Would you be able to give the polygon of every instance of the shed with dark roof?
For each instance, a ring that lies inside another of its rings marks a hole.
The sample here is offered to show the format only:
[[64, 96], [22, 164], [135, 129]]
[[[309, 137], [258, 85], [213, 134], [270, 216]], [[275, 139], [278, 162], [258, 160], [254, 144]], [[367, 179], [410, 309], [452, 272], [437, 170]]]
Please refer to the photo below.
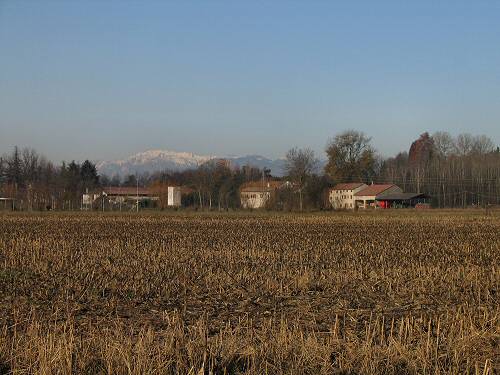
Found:
[[405, 208], [414, 207], [420, 204], [427, 204], [430, 198], [429, 196], [423, 193], [402, 193], [392, 193], [377, 197], [376, 196], [376, 200], [379, 204], [379, 207], [384, 208]]

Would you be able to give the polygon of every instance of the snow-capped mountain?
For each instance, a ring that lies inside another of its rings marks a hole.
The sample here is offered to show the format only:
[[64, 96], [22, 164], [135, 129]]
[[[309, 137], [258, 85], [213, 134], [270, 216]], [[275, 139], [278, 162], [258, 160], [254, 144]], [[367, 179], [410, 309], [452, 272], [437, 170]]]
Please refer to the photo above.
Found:
[[[151, 150], [138, 153], [122, 160], [110, 161], [101, 161], [96, 164], [98, 171], [101, 175], [114, 176], [116, 175], [122, 177], [132, 174], [154, 173], [160, 171], [181, 171], [196, 168], [202, 164], [212, 159], [217, 159], [222, 157], [193, 154], [195, 153], [168, 151], [169, 150]], [[232, 156], [223, 158], [230, 160], [233, 166], [240, 166], [248, 165], [260, 168], [269, 168], [274, 176], [281, 176], [283, 173], [283, 159], [272, 160], [259, 155], [249, 155], [247, 156]]]
[[214, 157], [208, 156], [204, 156], [186, 152], [179, 152], [164, 150], [150, 150], [144, 152], [138, 153], [125, 159], [113, 161], [104, 161], [98, 162], [96, 166], [99, 173], [109, 176], [115, 176], [113, 175], [124, 176], [137, 173], [140, 174], [147, 172], [151, 173], [164, 170], [179, 171], [195, 168]]

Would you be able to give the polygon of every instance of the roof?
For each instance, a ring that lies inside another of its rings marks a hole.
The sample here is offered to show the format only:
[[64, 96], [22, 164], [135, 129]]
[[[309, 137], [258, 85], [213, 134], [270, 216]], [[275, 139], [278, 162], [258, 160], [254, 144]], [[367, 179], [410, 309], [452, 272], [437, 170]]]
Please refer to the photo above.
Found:
[[333, 190], [353, 190], [363, 185], [364, 185], [364, 183], [358, 182], [354, 182], [350, 183], [340, 183], [336, 185], [331, 189]]
[[375, 196], [382, 193], [383, 192], [392, 187], [397, 186], [393, 184], [372, 184], [358, 192], [353, 195], [358, 196]]
[[169, 183], [161, 182], [155, 182], [149, 186], [149, 194], [154, 195], [158, 195], [166, 192], [168, 188], [180, 189], [182, 195], [187, 195], [192, 193], [196, 191], [195, 190], [187, 186], [183, 185], [179, 186], [179, 185]]
[[262, 188], [262, 187], [248, 187], [240, 189], [241, 192], [270, 192], [275, 190], [276, 189], [266, 187]]
[[427, 194], [421, 193], [414, 193], [408, 192], [410, 193], [392, 193], [385, 195], [386, 196], [376, 198], [376, 200], [391, 201], [398, 201], [409, 200], [419, 198], [428, 198]]
[[266, 192], [273, 191], [283, 186], [285, 183], [281, 181], [268, 181], [263, 183], [262, 181], [250, 181], [252, 182], [248, 182], [241, 185], [240, 190], [242, 192]]
[[129, 196], [142, 195], [140, 196], [148, 195], [152, 195], [152, 191], [148, 188], [138, 187], [140, 188], [134, 187], [107, 187], [103, 189], [103, 191], [106, 195], [116, 195]]

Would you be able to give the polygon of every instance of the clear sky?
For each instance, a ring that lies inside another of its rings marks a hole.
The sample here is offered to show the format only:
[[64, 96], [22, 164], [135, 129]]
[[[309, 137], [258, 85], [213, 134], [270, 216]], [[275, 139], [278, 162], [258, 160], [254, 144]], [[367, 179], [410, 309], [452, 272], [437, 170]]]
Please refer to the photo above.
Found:
[[311, 147], [322, 156], [327, 139], [340, 131], [350, 128], [361, 130], [372, 136], [374, 145], [384, 156], [408, 149], [410, 142], [426, 131], [447, 130], [454, 134], [465, 132], [488, 135], [500, 145], [500, 1], [265, 1], [44, 1], [0, 0], [0, 154], [10, 151], [14, 144], [33, 147], [55, 161], [73, 159], [112, 159], [155, 148], [219, 155], [260, 154], [271, 157], [280, 157], [292, 146]]

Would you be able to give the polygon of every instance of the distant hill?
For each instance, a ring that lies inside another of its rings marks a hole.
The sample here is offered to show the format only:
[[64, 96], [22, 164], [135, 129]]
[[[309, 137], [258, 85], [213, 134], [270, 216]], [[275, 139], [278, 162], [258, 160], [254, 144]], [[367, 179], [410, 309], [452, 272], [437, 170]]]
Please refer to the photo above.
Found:
[[274, 160], [258, 155], [220, 157], [204, 155], [199, 155], [187, 152], [178, 152], [166, 150], [148, 150], [150, 151], [141, 152], [121, 160], [109, 161], [102, 161], [97, 163], [97, 168], [99, 173], [110, 177], [116, 175], [122, 177], [132, 174], [142, 174], [146, 172], [151, 173], [168, 170], [171, 171], [182, 171], [196, 168], [200, 165], [212, 159], [222, 158], [230, 160], [233, 166], [241, 166], [248, 165], [260, 168], [269, 168], [273, 176], [282, 176], [284, 159], [278, 159]]
[[266, 168], [270, 169], [273, 176], [283, 176], [284, 159], [282, 158], [277, 159], [273, 160], [259, 155], [248, 155], [246, 156], [234, 157], [230, 157], [224, 158], [231, 160], [232, 164], [240, 167], [248, 165], [261, 169]]

